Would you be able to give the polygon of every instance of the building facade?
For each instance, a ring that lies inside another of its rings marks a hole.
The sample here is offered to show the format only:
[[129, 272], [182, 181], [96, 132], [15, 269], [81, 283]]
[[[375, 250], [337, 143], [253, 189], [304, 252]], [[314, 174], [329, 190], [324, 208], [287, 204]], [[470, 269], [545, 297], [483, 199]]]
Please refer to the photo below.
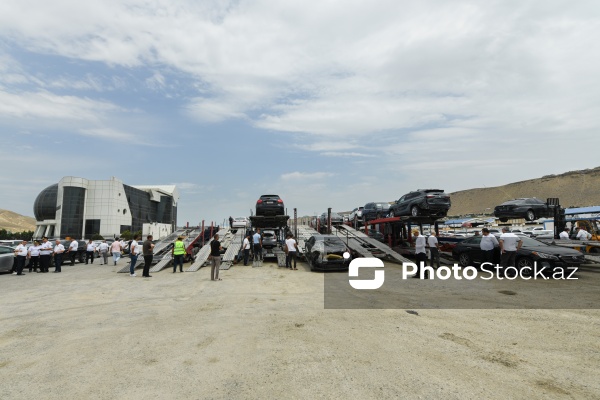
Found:
[[95, 234], [99, 234], [106, 238], [118, 236], [124, 231], [149, 233], [161, 237], [170, 234], [177, 225], [177, 204], [179, 197], [178, 191], [175, 185], [155, 186], [129, 186], [113, 176], [110, 180], [88, 180], [81, 177], [63, 177], [59, 182], [44, 189], [37, 197], [34, 203], [34, 214], [37, 222], [34, 237], [64, 238], [89, 239]]

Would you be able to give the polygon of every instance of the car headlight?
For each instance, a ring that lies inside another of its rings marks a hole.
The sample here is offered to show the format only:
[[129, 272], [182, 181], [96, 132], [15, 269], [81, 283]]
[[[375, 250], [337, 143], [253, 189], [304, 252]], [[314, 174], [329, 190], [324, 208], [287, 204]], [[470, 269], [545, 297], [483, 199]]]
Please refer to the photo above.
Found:
[[533, 254], [543, 259], [558, 260], [560, 259], [556, 256], [550, 254], [539, 252], [534, 252], [531, 254]]

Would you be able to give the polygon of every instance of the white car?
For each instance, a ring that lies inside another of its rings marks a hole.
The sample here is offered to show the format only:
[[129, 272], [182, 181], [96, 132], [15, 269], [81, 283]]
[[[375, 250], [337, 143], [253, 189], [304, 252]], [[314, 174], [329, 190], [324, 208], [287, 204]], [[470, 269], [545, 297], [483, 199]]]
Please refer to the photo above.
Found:
[[246, 217], [237, 217], [233, 219], [232, 228], [246, 228], [249, 221], [248, 220]]

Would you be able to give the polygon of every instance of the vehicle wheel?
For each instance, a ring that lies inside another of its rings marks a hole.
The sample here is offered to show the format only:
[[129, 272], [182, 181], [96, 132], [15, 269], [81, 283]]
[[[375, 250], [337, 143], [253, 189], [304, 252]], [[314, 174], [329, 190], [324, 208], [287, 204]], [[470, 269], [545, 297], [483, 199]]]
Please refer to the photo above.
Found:
[[459, 262], [461, 266], [466, 267], [471, 263], [471, 259], [469, 255], [466, 253], [461, 253], [459, 256]]
[[395, 216], [395, 215], [394, 211], [390, 211], [389, 216], [390, 218], [394, 218]]
[[535, 220], [535, 214], [533, 210], [528, 210], [526, 214], [526, 220], [531, 221]]
[[416, 206], [412, 206], [411, 209], [411, 215], [414, 217], [416, 217], [420, 215], [420, 211], [418, 207]]
[[533, 272], [534, 263], [533, 260], [527, 257], [522, 257], [517, 260], [516, 264], [518, 264], [516, 266], [519, 271], [525, 267], [529, 267], [528, 274], [526, 275], [532, 274]]

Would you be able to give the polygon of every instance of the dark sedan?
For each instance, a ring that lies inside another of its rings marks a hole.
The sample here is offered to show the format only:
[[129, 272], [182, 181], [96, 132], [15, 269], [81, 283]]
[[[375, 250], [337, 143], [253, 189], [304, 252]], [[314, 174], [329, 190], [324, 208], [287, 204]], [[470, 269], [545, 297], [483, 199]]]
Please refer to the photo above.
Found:
[[494, 216], [500, 219], [500, 221], [505, 222], [511, 218], [523, 218], [530, 221], [543, 217], [553, 217], [553, 209], [544, 202], [536, 198], [520, 198], [508, 201], [507, 201], [495, 207], [494, 212]]
[[[527, 267], [533, 267], [535, 261], [539, 267], [545, 267], [551, 270], [555, 268], [566, 268], [572, 266], [577, 266], [584, 262], [585, 258], [581, 252], [568, 248], [547, 244], [537, 240], [528, 237], [522, 236], [523, 245], [517, 252], [515, 268], [520, 269]], [[463, 240], [456, 245], [452, 252], [454, 259], [458, 260], [459, 264], [463, 267], [481, 263], [483, 259], [483, 254], [480, 246], [481, 236], [475, 236]], [[500, 260], [500, 248], [496, 246], [494, 253], [494, 263], [499, 264]]]
[[384, 218], [389, 214], [390, 204], [386, 202], [370, 202], [365, 205], [362, 212], [363, 225], [372, 220]]
[[331, 235], [314, 235], [305, 242], [306, 249], [305, 256], [312, 271], [319, 270], [347, 270], [351, 260], [350, 257], [344, 259], [344, 253], [348, 252], [346, 245], [339, 236]]

